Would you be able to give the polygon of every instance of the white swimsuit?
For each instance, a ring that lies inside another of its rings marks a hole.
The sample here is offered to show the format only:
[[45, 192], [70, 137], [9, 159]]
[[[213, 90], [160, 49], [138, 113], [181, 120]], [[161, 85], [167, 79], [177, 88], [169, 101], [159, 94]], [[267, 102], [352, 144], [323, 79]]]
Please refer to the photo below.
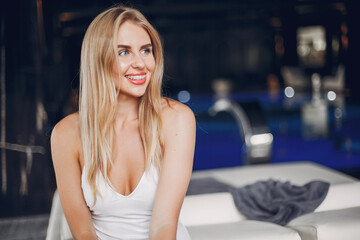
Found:
[[[91, 212], [93, 222], [96, 233], [100, 240], [113, 240], [117, 239], [128, 240], [144, 240], [148, 239], [150, 221], [157, 187], [158, 173], [157, 169], [152, 164], [150, 169], [143, 174], [138, 184], [131, 194], [125, 196], [117, 192], [104, 178], [100, 173], [97, 178], [97, 187], [100, 194], [97, 198], [95, 206], [93, 195], [84, 170], [82, 174], [81, 184], [85, 200]], [[190, 240], [190, 237], [185, 227], [179, 221], [177, 231], [177, 240]]]

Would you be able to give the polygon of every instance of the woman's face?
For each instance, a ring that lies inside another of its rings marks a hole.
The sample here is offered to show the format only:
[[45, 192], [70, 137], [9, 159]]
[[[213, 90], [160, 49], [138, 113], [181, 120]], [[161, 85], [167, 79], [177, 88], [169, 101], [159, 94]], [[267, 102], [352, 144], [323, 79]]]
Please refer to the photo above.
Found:
[[[117, 46], [118, 48], [117, 55], [120, 65], [120, 71], [115, 60], [113, 64], [113, 69], [115, 84], [118, 90], [120, 86], [120, 96], [139, 97], [143, 96], [150, 81], [153, 72], [155, 68], [155, 61], [152, 50], [151, 40], [149, 34], [141, 27], [130, 21], [125, 21], [120, 27], [117, 36]], [[119, 75], [120, 73], [120, 81], [118, 81]]]

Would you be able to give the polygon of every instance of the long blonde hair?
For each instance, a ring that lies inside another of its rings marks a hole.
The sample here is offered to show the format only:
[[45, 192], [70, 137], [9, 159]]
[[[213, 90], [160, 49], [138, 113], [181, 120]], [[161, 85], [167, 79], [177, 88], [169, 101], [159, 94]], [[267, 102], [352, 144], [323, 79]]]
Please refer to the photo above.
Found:
[[145, 152], [146, 170], [152, 162], [160, 172], [161, 168], [161, 162], [163, 155], [164, 147], [161, 135], [161, 89], [163, 73], [163, 54], [161, 41], [157, 32], [140, 12], [135, 9], [121, 6], [117, 6], [104, 11], [95, 18], [87, 29], [82, 45], [81, 53], [80, 80], [79, 113], [81, 136], [85, 165], [84, 171], [87, 173], [87, 179], [92, 189], [95, 202], [98, 192], [96, 185], [96, 181], [99, 171], [108, 181], [108, 174], [112, 166], [112, 152], [114, 133], [113, 125], [117, 106], [117, 99], [118, 91], [113, 80], [112, 66], [115, 60], [120, 70], [120, 65], [117, 57], [117, 47], [116, 38], [120, 25], [126, 21], [130, 21], [146, 30], [150, 37], [153, 47], [153, 52], [156, 64], [152, 77], [145, 93], [141, 98], [139, 106], [139, 128]]

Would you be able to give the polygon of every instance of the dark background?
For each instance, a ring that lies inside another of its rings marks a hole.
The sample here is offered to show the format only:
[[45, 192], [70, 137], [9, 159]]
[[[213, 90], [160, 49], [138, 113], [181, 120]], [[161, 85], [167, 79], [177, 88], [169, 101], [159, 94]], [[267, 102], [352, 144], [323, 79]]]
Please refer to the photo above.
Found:
[[[162, 38], [165, 57], [165, 72], [164, 95], [174, 97], [181, 90], [188, 90], [192, 96], [212, 95], [211, 82], [218, 77], [231, 79], [234, 87], [233, 91], [238, 94], [267, 91], [269, 76], [275, 76], [281, 88], [285, 85], [280, 71], [283, 66], [300, 66], [297, 52], [296, 29], [303, 26], [321, 25], [325, 28], [327, 43], [333, 38], [347, 38], [347, 44], [340, 44], [338, 55], [334, 56], [331, 50], [331, 44], [327, 44], [325, 63], [323, 67], [302, 67], [303, 71], [310, 76], [315, 71], [322, 76], [333, 75], [340, 64], [346, 67], [344, 96], [353, 103], [358, 103], [360, 84], [358, 72], [359, 43], [358, 24], [360, 22], [358, 1], [272, 0], [226, 0], [220, 1], [180, 0], [139, 0], [121, 2], [139, 9], [157, 29]], [[83, 36], [89, 23], [100, 12], [118, 2], [105, 0], [34, 0], [14, 1], [1, 2], [1, 70], [5, 80], [6, 106], [6, 142], [26, 146], [33, 146], [27, 154], [23, 147], [18, 151], [1, 149], [2, 159], [6, 159], [6, 166], [2, 160], [1, 171], [3, 189], [0, 198], [0, 217], [34, 214], [49, 212], [53, 192], [56, 186], [50, 155], [49, 139], [53, 126], [63, 117], [76, 110], [80, 49]], [[4, 183], [4, 169], [6, 169], [6, 182]], [[343, 25], [347, 27], [347, 31], [342, 30]]]

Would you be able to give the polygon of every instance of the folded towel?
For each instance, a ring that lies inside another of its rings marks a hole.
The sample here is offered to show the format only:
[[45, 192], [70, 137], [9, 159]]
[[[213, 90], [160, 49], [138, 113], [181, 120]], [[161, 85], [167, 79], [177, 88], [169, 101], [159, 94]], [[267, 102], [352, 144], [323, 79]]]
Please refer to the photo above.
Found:
[[268, 181], [261, 181], [239, 188], [231, 188], [230, 191], [233, 196], [235, 204], [239, 211], [250, 219], [272, 222], [277, 224], [284, 225], [298, 216], [312, 212], [317, 208], [326, 197], [329, 187], [329, 183], [318, 181], [312, 181], [302, 186], [296, 186], [289, 183], [291, 182], [282, 182], [269, 179]]
[[216, 179], [209, 177], [204, 178], [192, 179], [191, 178], [187, 191], [186, 195], [194, 195], [199, 194], [214, 193], [225, 192], [229, 192], [229, 188], [233, 187], [225, 183], [217, 181]]

